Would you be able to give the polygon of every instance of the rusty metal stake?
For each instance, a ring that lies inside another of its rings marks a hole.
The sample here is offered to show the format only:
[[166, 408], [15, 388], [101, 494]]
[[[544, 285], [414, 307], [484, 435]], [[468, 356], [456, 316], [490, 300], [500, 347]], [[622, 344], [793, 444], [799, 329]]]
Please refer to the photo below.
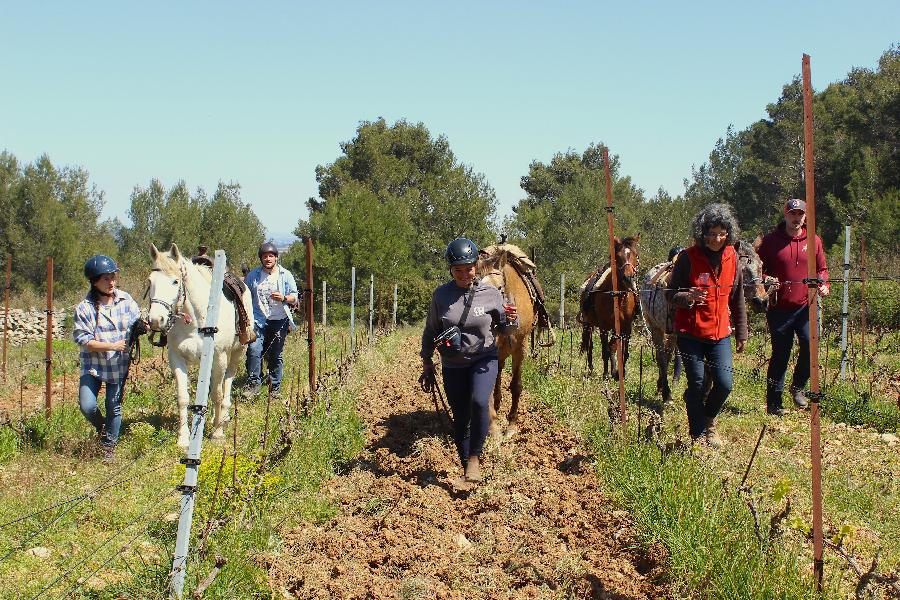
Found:
[[305, 239], [306, 253], [306, 274], [308, 287], [306, 291], [308, 295], [307, 310], [308, 333], [309, 375], [310, 394], [314, 400], [316, 389], [315, 349], [314, 296], [313, 267], [313, 247], [311, 237], [307, 236]]
[[8, 336], [9, 314], [10, 310], [9, 305], [9, 293], [11, 281], [11, 268], [12, 260], [11, 255], [7, 255], [6, 268], [6, 275], [4, 291], [4, 317], [3, 340], [2, 354], [3, 366], [4, 382], [8, 381], [8, 359], [7, 354]]
[[860, 337], [860, 352], [863, 362], [866, 358], [866, 344], [865, 340], [866, 332], [866, 305], [865, 292], [866, 270], [866, 252], [865, 233], [860, 234], [860, 294], [861, 298], [860, 309], [861, 314]]
[[620, 423], [624, 428], [626, 420], [624, 377], [624, 343], [621, 335], [620, 310], [620, 301], [616, 258], [615, 253], [614, 228], [611, 175], [609, 161], [608, 149], [605, 145], [603, 150], [606, 192], [606, 206], [609, 241], [610, 265], [610, 272], [612, 280], [614, 311], [614, 323], [617, 346], [619, 395]]
[[804, 141], [805, 183], [808, 239], [812, 241], [812, 247], [808, 253], [808, 304], [810, 327], [810, 391], [811, 405], [810, 418], [811, 440], [814, 571], [817, 589], [820, 593], [823, 589], [824, 564], [823, 555], [823, 506], [821, 478], [821, 460], [822, 454], [820, 424], [819, 363], [818, 355], [819, 333], [816, 297], [818, 293], [816, 263], [816, 220], [814, 174], [813, 113], [811, 80], [809, 55], [804, 54], [802, 58], [802, 71], [804, 91]]
[[53, 257], [47, 257], [47, 297], [46, 320], [45, 357], [45, 412], [48, 419], [50, 418], [52, 410], [52, 351], [53, 329]]

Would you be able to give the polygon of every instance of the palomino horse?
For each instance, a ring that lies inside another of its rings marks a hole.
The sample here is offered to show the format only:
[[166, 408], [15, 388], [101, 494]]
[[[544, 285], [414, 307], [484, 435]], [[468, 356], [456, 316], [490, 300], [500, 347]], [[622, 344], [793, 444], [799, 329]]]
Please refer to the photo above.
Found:
[[632, 325], [638, 306], [634, 283], [639, 264], [638, 249], [639, 235], [622, 239], [614, 237], [617, 279], [621, 300], [619, 304], [619, 320], [621, 340], [613, 339], [611, 344], [608, 338], [609, 331], [615, 332], [614, 303], [611, 272], [608, 264], [590, 276], [583, 285], [580, 297], [579, 321], [583, 326], [580, 350], [587, 353], [588, 368], [593, 371], [592, 353], [593, 349], [592, 328], [596, 327], [600, 330], [604, 368], [604, 378], [608, 377], [610, 372], [617, 373], [617, 359], [618, 343], [624, 339], [623, 358], [627, 364], [628, 354], [628, 341], [632, 331]]
[[506, 300], [516, 305], [519, 327], [514, 333], [507, 335], [499, 335], [497, 340], [499, 353], [497, 379], [494, 389], [494, 402], [490, 409], [491, 417], [491, 429], [494, 435], [498, 434], [495, 423], [502, 399], [502, 388], [501, 384], [503, 368], [508, 357], [512, 356], [512, 375], [510, 385], [512, 400], [508, 415], [507, 436], [512, 436], [518, 431], [517, 423], [519, 404], [522, 389], [521, 378], [521, 367], [530, 335], [535, 325], [535, 309], [524, 279], [515, 268], [507, 260], [507, 251], [503, 245], [498, 245], [496, 253], [489, 255], [482, 253], [477, 264], [477, 272], [482, 278], [482, 282], [497, 288], [505, 296]]
[[[199, 365], [201, 355], [202, 339], [197, 329], [205, 323], [210, 293], [212, 274], [210, 267], [194, 264], [183, 257], [174, 243], [168, 253], [162, 253], [151, 243], [150, 250], [153, 266], [149, 279], [148, 293], [150, 298], [149, 321], [151, 330], [167, 334], [169, 363], [176, 380], [179, 415], [178, 446], [187, 447], [189, 442], [189, 431], [187, 419], [187, 408], [189, 404], [189, 367]], [[231, 385], [245, 350], [238, 337], [235, 306], [226, 298], [221, 290], [216, 291], [221, 295], [210, 386], [211, 404], [214, 408], [212, 439], [224, 438], [224, 425], [229, 419]], [[242, 298], [247, 314], [252, 315], [252, 302], [249, 289], [245, 289]]]
[[[670, 262], [660, 263], [649, 270], [642, 281], [640, 292], [640, 301], [643, 316], [651, 337], [655, 352], [659, 373], [656, 390], [661, 393], [665, 404], [672, 401], [671, 392], [667, 376], [668, 365], [675, 351], [675, 335], [673, 331], [674, 315], [674, 306], [667, 302], [665, 294], [675, 259], [672, 255]], [[767, 287], [770, 281], [764, 279], [762, 273], [762, 263], [755, 251], [755, 247], [744, 241], [738, 241], [734, 246], [738, 256], [738, 263], [743, 279], [743, 291], [746, 302], [755, 313], [765, 312], [768, 305]], [[675, 378], [678, 379], [678, 369], [676, 364]]]

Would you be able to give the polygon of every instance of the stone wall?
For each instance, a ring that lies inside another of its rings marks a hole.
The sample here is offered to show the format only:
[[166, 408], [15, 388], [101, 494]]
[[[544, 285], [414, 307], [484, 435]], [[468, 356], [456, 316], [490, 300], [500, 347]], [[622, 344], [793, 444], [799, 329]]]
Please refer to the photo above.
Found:
[[[19, 346], [28, 341], [45, 339], [46, 331], [46, 318], [45, 309], [32, 308], [27, 310], [19, 309], [10, 309], [9, 313], [8, 334], [8, 343], [14, 346]], [[53, 311], [53, 338], [61, 339], [69, 335], [64, 326], [66, 317], [71, 309], [60, 308]], [[5, 319], [5, 310], [0, 305], [0, 336], [2, 336], [2, 329]]]

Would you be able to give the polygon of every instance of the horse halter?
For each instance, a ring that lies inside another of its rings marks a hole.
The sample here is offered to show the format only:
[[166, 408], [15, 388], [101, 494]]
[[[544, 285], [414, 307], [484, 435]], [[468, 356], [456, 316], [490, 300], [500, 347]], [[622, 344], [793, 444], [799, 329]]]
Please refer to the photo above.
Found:
[[[639, 261], [636, 257], [636, 253], [632, 251], [627, 247], [623, 246], [622, 251], [623, 263], [619, 267], [617, 259], [617, 269], [621, 271], [623, 278], [630, 279], [634, 278], [638, 274]], [[627, 272], [630, 266], [631, 273]], [[626, 258], [626, 250], [628, 254], [628, 258]]]
[[[177, 309], [180, 302], [186, 297], [184, 281], [184, 271], [178, 280], [178, 291], [174, 300], [172, 303], [155, 298], [150, 298], [150, 304], [151, 308], [154, 303], [162, 305], [168, 312], [168, 316], [165, 326], [160, 330], [150, 329], [155, 333], [161, 333], [161, 344], [169, 332], [173, 328], [180, 313]], [[152, 268], [151, 272], [162, 272], [162, 269], [156, 268]], [[149, 286], [147, 292], [149, 294]], [[151, 339], [151, 343], [155, 344]]]

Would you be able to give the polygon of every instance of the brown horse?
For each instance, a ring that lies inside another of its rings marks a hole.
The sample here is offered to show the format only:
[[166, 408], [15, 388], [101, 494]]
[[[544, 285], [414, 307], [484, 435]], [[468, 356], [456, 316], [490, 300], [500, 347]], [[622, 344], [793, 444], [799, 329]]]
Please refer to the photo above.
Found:
[[[609, 377], [610, 372], [617, 373], [617, 355], [619, 339], [615, 339], [614, 334], [611, 344], [608, 336], [610, 331], [615, 332], [614, 301], [611, 272], [607, 264], [586, 279], [581, 290], [581, 308], [578, 318], [583, 327], [580, 350], [587, 353], [588, 368], [593, 371], [592, 355], [593, 351], [592, 328], [596, 327], [600, 330], [604, 365], [604, 378]], [[618, 287], [620, 291], [619, 320], [621, 339], [624, 340], [623, 353], [624, 363], [628, 358], [628, 341], [632, 332], [632, 324], [638, 309], [638, 299], [634, 282], [639, 264], [638, 249], [639, 235], [622, 239], [614, 238]]]
[[524, 278], [507, 260], [509, 252], [503, 244], [495, 246], [492, 254], [481, 253], [477, 266], [477, 274], [482, 277], [482, 282], [497, 288], [505, 296], [506, 300], [515, 304], [517, 308], [519, 327], [513, 334], [497, 336], [499, 355], [497, 379], [494, 389], [494, 402], [490, 409], [492, 434], [497, 435], [495, 421], [501, 405], [502, 393], [502, 374], [507, 358], [512, 357], [512, 375], [510, 385], [512, 400], [507, 419], [506, 435], [511, 436], [516, 433], [519, 404], [522, 389], [521, 378], [521, 367], [530, 335], [536, 323], [536, 311]]

